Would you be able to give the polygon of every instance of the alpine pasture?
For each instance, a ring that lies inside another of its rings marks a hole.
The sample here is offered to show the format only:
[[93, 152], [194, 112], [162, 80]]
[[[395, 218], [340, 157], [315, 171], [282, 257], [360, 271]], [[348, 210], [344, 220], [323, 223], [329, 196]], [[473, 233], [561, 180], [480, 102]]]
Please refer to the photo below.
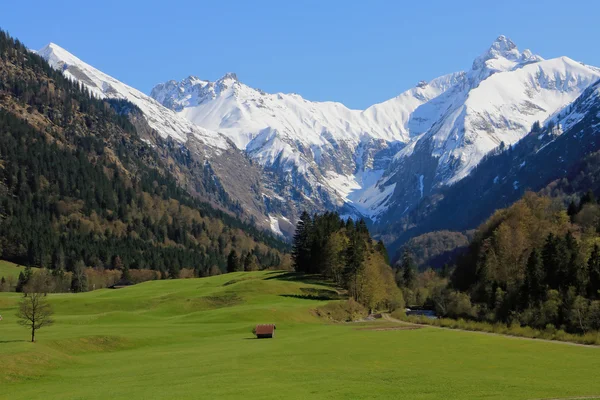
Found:
[[[17, 324], [15, 314], [21, 293], [0, 293], [0, 313], [4, 318], [0, 323], [0, 399], [158, 399], [241, 398], [264, 399], [301, 399], [312, 398], [335, 399], [525, 399], [587, 397], [600, 395], [600, 348], [588, 347], [433, 328], [406, 330], [374, 329], [391, 326], [389, 320], [361, 323], [333, 323], [320, 318], [312, 311], [327, 301], [301, 298], [308, 288], [324, 288], [320, 283], [291, 279], [286, 274], [275, 272], [228, 273], [212, 278], [153, 281], [117, 290], [104, 289], [80, 294], [48, 294], [55, 311], [55, 324], [38, 331], [36, 343], [28, 343], [28, 331]], [[273, 339], [255, 340], [251, 330], [258, 323], [277, 324], [277, 336]]]

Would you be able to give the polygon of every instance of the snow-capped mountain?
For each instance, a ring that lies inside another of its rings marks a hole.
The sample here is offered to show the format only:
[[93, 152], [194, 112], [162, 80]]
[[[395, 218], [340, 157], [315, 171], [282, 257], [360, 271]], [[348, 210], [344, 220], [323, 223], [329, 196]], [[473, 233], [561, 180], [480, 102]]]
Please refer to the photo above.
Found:
[[472, 229], [487, 219], [495, 210], [507, 207], [522, 197], [526, 191], [544, 191], [553, 197], [558, 193], [574, 193], [584, 188], [598, 193], [600, 182], [593, 178], [600, 166], [598, 154], [600, 150], [600, 80], [590, 86], [573, 102], [559, 111], [543, 125], [537, 125], [521, 140], [509, 148], [499, 149], [485, 157], [468, 176], [451, 186], [444, 187], [434, 195], [424, 199], [416, 209], [401, 215], [393, 215], [393, 209], [382, 216], [380, 224], [376, 227], [377, 231], [386, 237], [388, 250], [394, 254], [401, 244], [411, 238], [427, 232], [446, 230], [462, 231]]
[[380, 189], [394, 184], [394, 194], [391, 198], [395, 205], [397, 214], [401, 214], [415, 206], [426, 195], [431, 194], [443, 186], [454, 184], [470, 174], [485, 155], [502, 144], [507, 146], [515, 143], [526, 135], [535, 121], [544, 122], [558, 111], [575, 100], [584, 90], [600, 78], [599, 70], [574, 61], [566, 57], [545, 60], [527, 50], [521, 53], [512, 41], [501, 35], [492, 45], [489, 50], [475, 60], [471, 70], [461, 75], [462, 79], [435, 99], [420, 106], [413, 114], [437, 115], [442, 110], [441, 114], [426, 132], [412, 140], [410, 144], [397, 153], [383, 179], [378, 182]]
[[[363, 171], [372, 169], [377, 152], [388, 153], [390, 148], [396, 149], [409, 140], [408, 131], [402, 127], [381, 125], [361, 111], [349, 109], [342, 104], [333, 102], [311, 102], [296, 94], [269, 94], [241, 83], [234, 74], [229, 73], [214, 83], [191, 76], [180, 82], [172, 81], [156, 86], [151, 93], [152, 97], [194, 123], [223, 133], [268, 171], [293, 184], [300, 192], [295, 201], [314, 201], [332, 207], [342, 206], [348, 199], [349, 193], [364, 186], [361, 182]], [[417, 90], [423, 92], [422, 97], [430, 96], [437, 86]], [[378, 165], [381, 170], [386, 165]]]
[[95, 69], [52, 43], [39, 53], [68, 76], [86, 85], [95, 96], [127, 99], [141, 108], [149, 125], [162, 137], [170, 138], [184, 146], [199, 161], [209, 164], [220, 186], [263, 226], [268, 226], [274, 231], [289, 234], [298, 215], [304, 208], [313, 211], [338, 210], [345, 214], [370, 217], [375, 223], [399, 219], [425, 199], [469, 176], [485, 155], [500, 146], [514, 145], [526, 135], [535, 121], [545, 122], [555, 118], [587, 88], [600, 78], [600, 69], [582, 64], [565, 57], [546, 60], [528, 50], [520, 51], [510, 39], [500, 35], [482, 55], [475, 59], [468, 71], [452, 73], [417, 85], [396, 97], [363, 110], [353, 110], [337, 102], [311, 102], [296, 94], [270, 94], [243, 84], [231, 72], [214, 82], [191, 76], [179, 82], [170, 81], [156, 86], [148, 96]]
[[380, 178], [394, 155], [417, 132], [422, 132], [433, 122], [411, 117], [414, 110], [426, 102], [435, 98], [462, 79], [463, 73], [451, 74], [417, 86], [394, 99], [363, 111], [350, 109], [338, 102], [311, 102], [296, 94], [269, 94], [241, 83], [235, 74], [229, 73], [214, 83], [191, 76], [180, 82], [170, 81], [156, 86], [150, 94], [153, 98], [196, 124], [223, 133], [268, 171], [293, 185], [300, 195], [282, 194], [302, 204], [314, 202], [333, 209], [350, 203], [354, 212], [370, 215], [369, 207], [381, 209], [380, 204], [389, 195], [390, 191], [369, 190]]
[[355, 212], [375, 219], [390, 207], [408, 211], [424, 197], [467, 176], [486, 154], [501, 144], [512, 145], [525, 135], [535, 121], [544, 121], [578, 97], [586, 88], [600, 77], [598, 70], [564, 57], [546, 60], [528, 50], [522, 51], [509, 39], [501, 35], [482, 55], [475, 59], [469, 71], [453, 73], [418, 85], [395, 98], [372, 106], [363, 111], [349, 109], [340, 103], [328, 102], [310, 102], [295, 94], [269, 94], [242, 84], [233, 73], [213, 82], [190, 77], [180, 82], [172, 81], [156, 86], [150, 96], [200, 126], [221, 132], [262, 165], [296, 183], [300, 183], [304, 194], [311, 198], [324, 191], [331, 194], [333, 206], [345, 203], [353, 208]]

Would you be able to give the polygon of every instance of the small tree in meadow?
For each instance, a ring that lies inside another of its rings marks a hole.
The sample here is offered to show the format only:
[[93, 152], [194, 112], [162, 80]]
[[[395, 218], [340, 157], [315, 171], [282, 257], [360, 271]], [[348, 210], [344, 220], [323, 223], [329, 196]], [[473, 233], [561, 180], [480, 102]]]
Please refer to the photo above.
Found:
[[35, 332], [43, 327], [51, 325], [54, 322], [52, 318], [53, 312], [52, 308], [43, 293], [34, 292], [26, 289], [26, 294], [22, 299], [19, 305], [19, 309], [17, 315], [19, 324], [31, 329], [31, 342], [35, 342]]

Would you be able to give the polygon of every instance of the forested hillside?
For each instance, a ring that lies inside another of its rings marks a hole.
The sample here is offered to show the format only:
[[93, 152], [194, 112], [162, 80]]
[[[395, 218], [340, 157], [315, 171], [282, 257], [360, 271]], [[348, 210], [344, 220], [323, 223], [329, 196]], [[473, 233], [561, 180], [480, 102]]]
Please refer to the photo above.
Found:
[[[172, 174], [152, 149], [141, 140], [128, 116], [135, 115], [135, 107], [126, 101], [96, 100], [81, 86], [68, 80], [58, 71], [53, 70], [42, 58], [28, 51], [21, 43], [2, 32], [0, 38], [0, 231], [1, 257], [17, 263], [73, 272], [80, 267], [157, 270], [164, 276], [177, 277], [181, 268], [193, 269], [197, 276], [225, 271], [228, 258], [232, 253], [243, 259], [250, 258], [261, 268], [288, 266], [285, 243], [194, 198], [178, 186]], [[212, 190], [218, 195], [219, 188], [207, 185], [205, 190]]]
[[456, 268], [451, 277], [451, 286], [455, 289], [468, 293], [473, 306], [463, 303], [464, 307], [454, 311], [455, 316], [463, 316], [491, 321], [514, 322], [540, 328], [550, 325], [574, 332], [583, 332], [600, 329], [600, 208], [593, 192], [589, 191], [565, 208], [561, 199], [542, 196], [530, 193], [509, 208], [498, 211], [480, 227], [466, 254], [458, 260]]

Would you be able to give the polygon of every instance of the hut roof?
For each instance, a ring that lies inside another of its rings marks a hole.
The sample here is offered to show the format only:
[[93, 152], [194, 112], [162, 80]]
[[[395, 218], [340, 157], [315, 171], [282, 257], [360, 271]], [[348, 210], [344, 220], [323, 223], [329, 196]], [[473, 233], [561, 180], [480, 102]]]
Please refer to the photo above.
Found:
[[256, 335], [260, 335], [273, 334], [276, 327], [274, 324], [260, 324], [256, 326], [255, 331]]

